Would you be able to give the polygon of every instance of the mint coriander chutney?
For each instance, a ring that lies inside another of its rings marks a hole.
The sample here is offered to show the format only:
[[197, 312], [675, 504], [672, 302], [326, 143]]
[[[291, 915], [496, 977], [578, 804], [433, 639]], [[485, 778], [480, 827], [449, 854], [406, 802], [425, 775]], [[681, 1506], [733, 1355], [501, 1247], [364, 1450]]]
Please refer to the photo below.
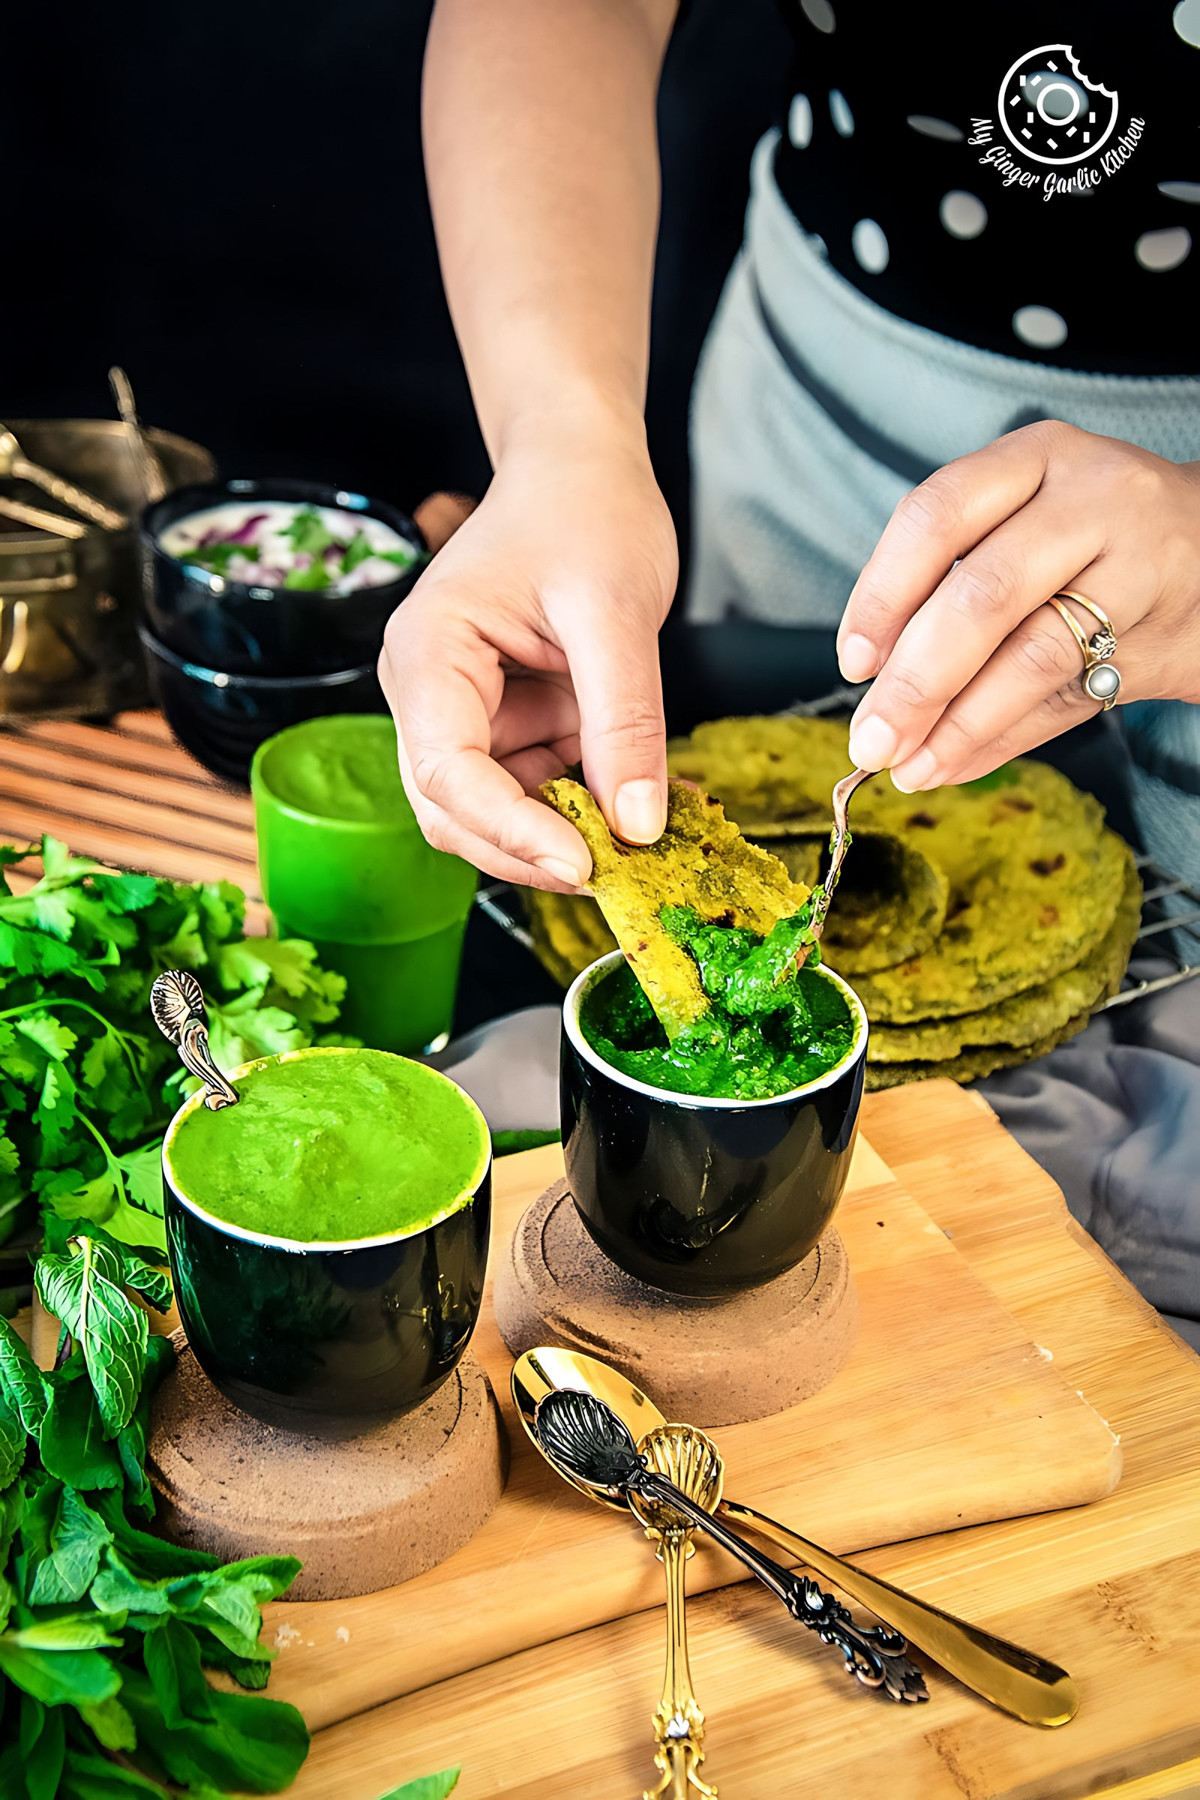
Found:
[[[628, 965], [621, 965], [584, 996], [578, 1021], [586, 1039], [601, 1059], [623, 1074], [653, 1086], [700, 1097], [749, 1100], [772, 1098], [821, 1079], [848, 1056], [855, 1040], [857, 1021], [841, 989], [821, 970], [806, 908], [779, 923], [765, 938], [737, 927], [705, 924], [688, 908], [663, 908], [661, 923], [695, 960], [710, 1007], [702, 1017], [669, 1040]], [[795, 958], [801, 946], [811, 946], [805, 965], [795, 972]]]
[[486, 1123], [474, 1103], [448, 1079], [421, 1064], [376, 1049], [315, 1049], [261, 1060], [234, 1077], [239, 1103], [213, 1113], [194, 1101], [177, 1116], [164, 1145], [164, 1170], [177, 1192], [213, 1218], [262, 1236], [307, 1244], [338, 1243], [417, 1233], [469, 1203], [485, 1174], [490, 1148]]

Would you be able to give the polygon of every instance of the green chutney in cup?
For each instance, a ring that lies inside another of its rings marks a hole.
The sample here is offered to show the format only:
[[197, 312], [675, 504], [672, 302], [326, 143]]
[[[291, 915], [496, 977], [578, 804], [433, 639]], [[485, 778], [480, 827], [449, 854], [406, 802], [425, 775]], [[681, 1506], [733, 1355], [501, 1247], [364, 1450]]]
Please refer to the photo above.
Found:
[[465, 928], [478, 878], [473, 867], [428, 845], [405, 795], [398, 770], [395, 726], [387, 716], [349, 714], [312, 719], [273, 736], [256, 753], [251, 771], [262, 887], [281, 934], [313, 940], [324, 963], [345, 976], [348, 986], [338, 1028], [372, 1047], [404, 1054], [439, 1046], [450, 1031]]

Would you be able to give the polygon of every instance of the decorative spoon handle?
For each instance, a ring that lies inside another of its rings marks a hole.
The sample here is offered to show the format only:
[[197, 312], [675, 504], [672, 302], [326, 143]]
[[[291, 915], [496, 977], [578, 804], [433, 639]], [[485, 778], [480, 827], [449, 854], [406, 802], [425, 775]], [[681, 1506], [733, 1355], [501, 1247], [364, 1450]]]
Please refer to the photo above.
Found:
[[10, 472], [14, 477], [31, 482], [89, 521], [110, 530], [126, 529], [130, 521], [126, 515], [109, 506], [75, 484], [39, 465], [31, 462], [23, 455], [18, 455], [12, 460]]
[[1028, 1723], [1050, 1727], [1066, 1724], [1076, 1713], [1080, 1698], [1071, 1676], [1058, 1665], [961, 1620], [864, 1571], [751, 1508], [723, 1499], [717, 1508], [722, 1519], [733, 1522], [772, 1542], [902, 1629], [909, 1640], [967, 1686], [1002, 1709]]
[[705, 1783], [698, 1772], [704, 1760], [704, 1715], [694, 1693], [688, 1654], [686, 1619], [685, 1567], [689, 1551], [690, 1531], [668, 1530], [661, 1533], [659, 1553], [666, 1581], [667, 1654], [662, 1695], [653, 1720], [657, 1742], [654, 1760], [661, 1777], [656, 1785], [644, 1793], [643, 1800], [688, 1800], [697, 1795], [703, 1800], [717, 1800], [717, 1789]]
[[208, 1039], [203, 991], [195, 975], [188, 971], [172, 970], [161, 973], [153, 983], [150, 996], [151, 1011], [160, 1031], [178, 1050], [181, 1059], [190, 1072], [205, 1084], [204, 1105], [214, 1111], [237, 1103], [239, 1096], [213, 1059]]
[[894, 1701], [916, 1702], [929, 1698], [923, 1673], [907, 1657], [907, 1640], [886, 1625], [861, 1627], [846, 1608], [807, 1576], [797, 1576], [751, 1546], [662, 1475], [640, 1466], [628, 1478], [631, 1491], [675, 1506], [743, 1564], [786, 1606], [792, 1617], [842, 1652], [848, 1670], [865, 1686], [882, 1689]]

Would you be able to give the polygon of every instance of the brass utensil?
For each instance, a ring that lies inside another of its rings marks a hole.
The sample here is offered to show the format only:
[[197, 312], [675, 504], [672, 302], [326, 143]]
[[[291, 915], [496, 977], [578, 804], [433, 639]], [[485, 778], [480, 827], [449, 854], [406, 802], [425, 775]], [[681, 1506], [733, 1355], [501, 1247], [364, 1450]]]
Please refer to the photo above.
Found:
[[[657, 1745], [654, 1761], [661, 1777], [654, 1788], [645, 1790], [642, 1800], [685, 1800], [689, 1794], [716, 1800], [717, 1789], [705, 1783], [698, 1772], [704, 1760], [704, 1716], [694, 1693], [687, 1647], [685, 1566], [693, 1551], [693, 1525], [674, 1508], [631, 1494], [630, 1506], [656, 1544], [666, 1583], [667, 1652], [662, 1695], [653, 1719]], [[640, 1447], [650, 1467], [665, 1476], [707, 1512], [712, 1512], [720, 1496], [723, 1466], [713, 1443], [691, 1427], [665, 1424], [650, 1432]]]
[[188, 971], [172, 970], [159, 975], [151, 986], [150, 1005], [155, 1022], [162, 1033], [178, 1050], [181, 1059], [189, 1071], [205, 1084], [204, 1105], [214, 1111], [237, 1103], [239, 1096], [213, 1059], [208, 1039], [203, 991], [195, 975]]
[[127, 375], [120, 366], [113, 366], [108, 373], [109, 383], [120, 418], [127, 431], [138, 469], [139, 481], [147, 503], [153, 503], [163, 498], [168, 490], [162, 467], [142, 429], [131, 384]]
[[76, 519], [34, 506], [4, 495], [0, 495], [0, 515], [49, 533], [74, 541], [88, 536], [88, 526]]
[[[742, 1526], [791, 1555], [904, 1632], [910, 1643], [928, 1654], [965, 1685], [1001, 1709], [1030, 1724], [1053, 1727], [1068, 1723], [1079, 1707], [1078, 1691], [1070, 1675], [1052, 1662], [966, 1622], [874, 1576], [750, 1508], [722, 1496], [716, 1516]], [[529, 1435], [537, 1443], [534, 1425], [538, 1402], [550, 1391], [569, 1389], [593, 1393], [615, 1411], [637, 1441], [666, 1421], [650, 1399], [615, 1369], [596, 1358], [557, 1347], [539, 1347], [519, 1358], [512, 1372], [512, 1389], [519, 1416]], [[565, 1477], [595, 1500], [620, 1509], [626, 1501], [598, 1493], [563, 1469]]]
[[635, 1496], [668, 1503], [698, 1525], [756, 1576], [784, 1605], [795, 1620], [842, 1653], [847, 1670], [865, 1686], [881, 1690], [896, 1702], [916, 1702], [929, 1699], [923, 1675], [906, 1657], [907, 1641], [885, 1625], [861, 1627], [842, 1604], [807, 1577], [795, 1575], [755, 1548], [696, 1503], [670, 1479], [653, 1468], [614, 1409], [588, 1392], [560, 1390], [545, 1395], [537, 1404], [534, 1421], [535, 1441], [554, 1466], [570, 1469], [584, 1484], [633, 1501]]
[[126, 515], [109, 506], [82, 488], [27, 458], [13, 432], [0, 423], [0, 479], [11, 477], [31, 482], [84, 518], [109, 530], [123, 530], [131, 523]]

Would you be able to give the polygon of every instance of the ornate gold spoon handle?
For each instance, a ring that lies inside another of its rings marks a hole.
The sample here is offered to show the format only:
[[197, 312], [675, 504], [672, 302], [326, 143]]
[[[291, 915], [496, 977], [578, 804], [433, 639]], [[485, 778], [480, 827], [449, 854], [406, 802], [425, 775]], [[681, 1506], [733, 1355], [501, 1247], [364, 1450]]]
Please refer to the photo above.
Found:
[[663, 1565], [666, 1585], [667, 1655], [662, 1696], [653, 1721], [658, 1744], [654, 1759], [661, 1776], [656, 1786], [645, 1791], [642, 1800], [684, 1800], [697, 1795], [716, 1800], [717, 1790], [704, 1782], [698, 1771], [704, 1760], [704, 1716], [694, 1693], [688, 1654], [686, 1618], [685, 1568], [690, 1549], [690, 1532], [669, 1530], [661, 1534], [658, 1554]]
[[15, 435], [0, 424], [0, 477], [9, 476], [31, 482], [89, 521], [111, 530], [124, 530], [130, 522], [128, 517], [63, 477], [31, 461], [25, 456]]
[[172, 970], [161, 973], [153, 983], [150, 996], [151, 1011], [160, 1031], [177, 1049], [183, 1063], [205, 1086], [204, 1105], [214, 1111], [237, 1103], [240, 1096], [214, 1061], [208, 1039], [203, 991], [195, 975], [188, 971]]
[[883, 1618], [975, 1692], [1027, 1723], [1050, 1727], [1066, 1724], [1079, 1708], [1078, 1690], [1068, 1672], [1050, 1661], [957, 1618], [859, 1568], [751, 1508], [733, 1501], [721, 1500], [718, 1515], [785, 1550]]

